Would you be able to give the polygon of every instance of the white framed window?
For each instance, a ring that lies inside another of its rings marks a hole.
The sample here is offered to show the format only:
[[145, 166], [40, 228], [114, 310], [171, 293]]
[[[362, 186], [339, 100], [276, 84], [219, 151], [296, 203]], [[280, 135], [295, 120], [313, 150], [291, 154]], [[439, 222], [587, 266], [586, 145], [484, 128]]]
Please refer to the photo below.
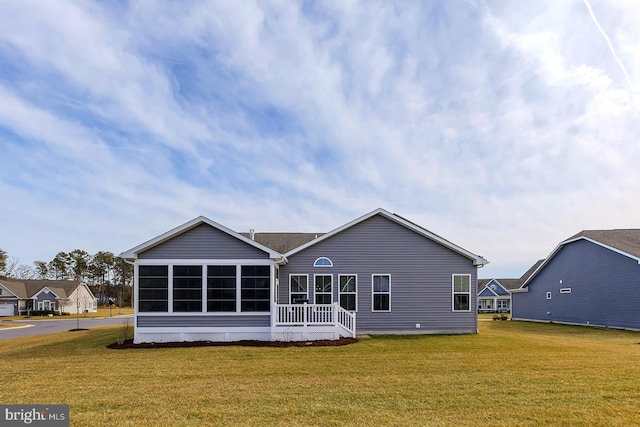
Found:
[[304, 274], [292, 274], [289, 276], [290, 288], [290, 303], [292, 304], [297, 303], [308, 300], [308, 275]]
[[372, 311], [383, 311], [387, 312], [391, 311], [391, 274], [372, 274]]
[[491, 284], [490, 287], [491, 290], [496, 290], [496, 286], [495, 284]]
[[314, 262], [313, 266], [316, 267], [333, 267], [333, 263], [332, 262], [329, 258], [325, 257], [320, 257]]
[[567, 294], [571, 293], [571, 288], [561, 288], [560, 291], [561, 294]]
[[353, 274], [344, 274], [338, 276], [339, 282], [339, 301], [340, 305], [343, 309], [356, 312], [357, 310], [357, 275]]
[[169, 265], [138, 265], [138, 272], [139, 276], [138, 283], [138, 312], [168, 312], [169, 304], [168, 305], [169, 297]]
[[315, 275], [314, 277], [315, 289], [314, 296], [315, 304], [332, 304], [332, 275]]
[[552, 298], [552, 294], [551, 292], [547, 292], [546, 295], [546, 299], [549, 300]]
[[471, 275], [467, 274], [454, 274], [452, 277], [452, 311], [470, 311], [471, 287], [470, 288], [471, 280]]

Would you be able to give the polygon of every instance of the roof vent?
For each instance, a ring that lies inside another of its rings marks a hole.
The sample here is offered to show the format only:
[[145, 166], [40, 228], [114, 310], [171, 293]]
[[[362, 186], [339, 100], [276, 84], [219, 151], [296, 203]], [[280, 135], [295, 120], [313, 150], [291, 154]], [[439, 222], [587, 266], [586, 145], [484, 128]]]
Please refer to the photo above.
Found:
[[255, 240], [255, 229], [250, 229], [249, 232], [249, 236], [252, 241]]

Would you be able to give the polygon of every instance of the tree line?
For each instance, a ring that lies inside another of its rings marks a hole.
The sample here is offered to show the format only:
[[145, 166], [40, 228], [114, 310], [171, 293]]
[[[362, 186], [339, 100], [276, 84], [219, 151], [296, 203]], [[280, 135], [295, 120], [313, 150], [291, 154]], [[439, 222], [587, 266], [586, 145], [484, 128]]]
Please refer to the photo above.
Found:
[[75, 249], [69, 252], [60, 252], [50, 261], [35, 261], [32, 266], [20, 263], [17, 258], [9, 257], [5, 250], [0, 249], [0, 278], [9, 278], [21, 280], [29, 280], [33, 279], [40, 280], [48, 279], [53, 280], [80, 280], [88, 284], [100, 304], [107, 304], [110, 298], [115, 299], [119, 305], [127, 305], [131, 302], [133, 279], [133, 266], [120, 257], [108, 251], [100, 251], [92, 255], [82, 249]]

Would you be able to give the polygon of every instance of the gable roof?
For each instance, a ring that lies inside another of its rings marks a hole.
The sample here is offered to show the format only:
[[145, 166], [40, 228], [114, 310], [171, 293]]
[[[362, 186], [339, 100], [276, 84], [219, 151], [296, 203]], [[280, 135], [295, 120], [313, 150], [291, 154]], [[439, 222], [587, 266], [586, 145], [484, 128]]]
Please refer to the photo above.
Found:
[[[299, 233], [277, 232], [261, 232], [259, 233], [254, 233], [254, 241], [259, 243], [280, 253], [285, 253], [294, 249], [325, 234], [326, 233]], [[249, 238], [251, 234], [242, 232], [241, 235], [245, 237]]]
[[478, 294], [479, 297], [484, 297], [488, 296], [493, 297], [497, 297], [498, 295], [496, 292], [486, 285], [482, 288], [482, 289]]
[[550, 254], [546, 259], [539, 261], [531, 268], [535, 270], [526, 278], [522, 282], [519, 289], [524, 289], [529, 283], [546, 265], [557, 253], [561, 248], [568, 244], [581, 240], [585, 240], [628, 257], [634, 259], [640, 264], [640, 229], [611, 229], [609, 230], [584, 230], [561, 242]]
[[7, 289], [20, 299], [25, 299], [32, 298], [41, 292], [46, 288], [55, 294], [58, 298], [68, 298], [83, 282], [79, 280], [28, 280], [6, 279], [1, 279], [0, 283]]
[[517, 287], [517, 283], [520, 279], [516, 279], [508, 278], [510, 279], [498, 278], [493, 278], [489, 279], [478, 279], [478, 296], [483, 292], [485, 288], [488, 289], [497, 296], [500, 296], [500, 294], [489, 288], [490, 282], [496, 282], [506, 293], [510, 293], [510, 289], [514, 289]]
[[376, 215], [379, 215], [405, 227], [468, 258], [472, 260], [474, 265], [483, 266], [489, 262], [481, 256], [474, 254], [467, 250], [439, 236], [420, 226], [405, 219], [398, 215], [389, 212], [381, 208], [379, 208], [354, 220], [323, 235], [285, 253], [285, 257], [290, 256], [331, 237]]
[[542, 264], [545, 260], [546, 259], [542, 259], [535, 262], [533, 266], [528, 269], [518, 280], [514, 289], [517, 289], [521, 288], [524, 283], [528, 281], [528, 280], [537, 270]]
[[617, 251], [640, 261], [640, 229], [613, 229], [609, 230], [583, 230], [565, 241], [563, 244], [569, 243], [576, 240], [585, 239]]
[[200, 216], [194, 219], [143, 243], [120, 254], [121, 258], [137, 258], [139, 253], [146, 251], [194, 228], [202, 224], [206, 224], [231, 236], [264, 252], [268, 253], [270, 258], [274, 259], [283, 258], [281, 253], [255, 241], [222, 225], [203, 216]]

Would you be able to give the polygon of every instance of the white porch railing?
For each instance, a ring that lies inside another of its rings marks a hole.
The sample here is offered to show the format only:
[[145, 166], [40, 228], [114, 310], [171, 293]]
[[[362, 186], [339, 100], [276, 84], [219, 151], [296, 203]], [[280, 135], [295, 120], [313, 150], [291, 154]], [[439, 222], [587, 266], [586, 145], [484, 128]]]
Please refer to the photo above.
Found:
[[274, 326], [299, 327], [332, 325], [341, 327], [353, 337], [355, 337], [356, 327], [355, 313], [344, 310], [337, 302], [332, 304], [275, 304], [275, 313]]

